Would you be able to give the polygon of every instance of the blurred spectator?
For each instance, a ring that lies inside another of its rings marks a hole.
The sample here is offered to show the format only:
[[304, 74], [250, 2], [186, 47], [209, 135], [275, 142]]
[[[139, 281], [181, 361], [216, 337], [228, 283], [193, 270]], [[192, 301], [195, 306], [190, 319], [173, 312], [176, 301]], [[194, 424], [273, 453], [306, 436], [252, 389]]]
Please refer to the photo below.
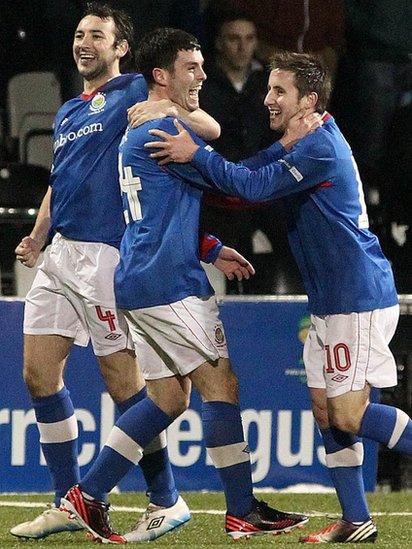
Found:
[[218, 17], [219, 13], [235, 8], [244, 11], [255, 21], [259, 36], [259, 56], [267, 61], [275, 49], [283, 49], [301, 52], [319, 53], [333, 75], [340, 52], [344, 44], [344, 13], [343, 0], [209, 0], [206, 12], [209, 23]]
[[[206, 63], [205, 70], [208, 76], [201, 93], [201, 106], [221, 124], [222, 132], [221, 137], [213, 143], [215, 149], [229, 159], [235, 162], [252, 155], [269, 145], [276, 139], [269, 127], [268, 110], [262, 103], [266, 94], [268, 73], [255, 57], [258, 42], [255, 24], [247, 14], [240, 12], [226, 12], [216, 27], [215, 50], [213, 60]], [[207, 194], [204, 199], [204, 208], [202, 222], [204, 228], [221, 238], [227, 245], [234, 247], [256, 264], [257, 274], [248, 281], [228, 283], [228, 293], [285, 293], [298, 289], [290, 284], [294, 275], [299, 285], [300, 279], [289, 251], [278, 205], [273, 203], [262, 205], [251, 204], [239, 198], [225, 197]], [[284, 268], [278, 277], [275, 272], [282, 262]], [[261, 253], [252, 257], [253, 251]], [[285, 277], [284, 269], [288, 271]]]
[[202, 107], [216, 118], [223, 127], [220, 139], [214, 143], [218, 152], [225, 152], [229, 159], [236, 162], [245, 157], [251, 155], [273, 142], [275, 134], [269, 129], [268, 113], [262, 102], [266, 94], [268, 73], [254, 56], [258, 43], [255, 25], [248, 15], [237, 12], [226, 13], [216, 30], [215, 47], [214, 56], [206, 60], [207, 79], [203, 85], [201, 95]]
[[361, 2], [354, 0], [346, 0], [347, 50], [340, 63], [332, 99], [332, 109], [353, 150], [364, 186], [372, 227], [379, 236], [384, 251], [393, 262], [398, 291], [409, 294], [412, 290], [411, 256], [412, 222], [411, 174], [412, 142], [410, 129], [412, 122], [412, 36], [411, 31], [412, 3], [405, 0], [365, 0]]

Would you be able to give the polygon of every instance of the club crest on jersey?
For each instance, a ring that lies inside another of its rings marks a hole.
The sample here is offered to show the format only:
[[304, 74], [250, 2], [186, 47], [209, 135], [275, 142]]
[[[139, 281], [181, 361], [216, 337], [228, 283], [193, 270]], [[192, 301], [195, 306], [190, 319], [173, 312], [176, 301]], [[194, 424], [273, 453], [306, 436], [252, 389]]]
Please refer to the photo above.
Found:
[[93, 98], [90, 104], [90, 109], [94, 115], [95, 112], [96, 113], [103, 111], [106, 104], [106, 101], [105, 94], [98, 92]]
[[220, 345], [221, 345], [224, 343], [225, 339], [224, 333], [221, 326], [217, 325], [216, 325], [214, 329], [214, 334], [216, 343]]

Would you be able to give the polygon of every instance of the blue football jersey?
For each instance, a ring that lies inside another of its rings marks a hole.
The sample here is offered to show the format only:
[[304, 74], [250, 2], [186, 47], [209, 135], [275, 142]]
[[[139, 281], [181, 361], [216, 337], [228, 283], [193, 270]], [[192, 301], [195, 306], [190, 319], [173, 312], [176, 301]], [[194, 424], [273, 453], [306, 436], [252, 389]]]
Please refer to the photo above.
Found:
[[127, 108], [140, 101], [147, 99], [147, 87], [143, 76], [135, 74], [125, 74], [112, 79], [90, 96], [81, 95], [65, 103], [59, 110], [56, 116], [54, 130], [54, 156], [50, 184], [52, 188], [51, 207], [52, 229], [73, 240], [99, 242], [119, 247], [125, 226], [119, 189], [117, 160], [119, 144], [127, 126]]
[[115, 274], [115, 292], [117, 304], [121, 308], [130, 310], [172, 303], [189, 296], [211, 296], [214, 292], [199, 261], [199, 216], [202, 191], [194, 185], [201, 182], [201, 175], [189, 165], [172, 165], [168, 167], [159, 167], [156, 161], [149, 156], [152, 151], [143, 146], [154, 138], [147, 131], [152, 128], [159, 128], [171, 133], [177, 133], [171, 118], [148, 122], [135, 129], [128, 130], [120, 146], [119, 159], [120, 182], [127, 225], [120, 247], [120, 261]]
[[229, 194], [236, 194], [251, 201], [284, 198], [289, 215], [288, 224], [288, 236], [292, 251], [299, 267], [308, 296], [310, 309], [313, 314], [322, 315], [365, 311], [392, 306], [398, 302], [394, 280], [390, 264], [383, 254], [378, 239], [368, 228], [368, 220], [360, 178], [351, 150], [332, 117], [327, 115], [323, 126], [304, 138], [288, 152], [278, 143], [240, 165], [228, 162], [209, 147], [201, 147], [196, 153], [192, 163], [204, 177], [212, 181], [220, 189]]

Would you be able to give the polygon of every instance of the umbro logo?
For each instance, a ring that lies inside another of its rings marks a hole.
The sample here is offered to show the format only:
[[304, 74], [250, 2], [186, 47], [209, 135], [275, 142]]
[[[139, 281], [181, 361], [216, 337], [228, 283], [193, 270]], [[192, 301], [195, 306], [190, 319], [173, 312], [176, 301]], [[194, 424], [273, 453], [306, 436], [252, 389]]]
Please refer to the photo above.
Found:
[[341, 382], [347, 379], [349, 377], [341, 374], [337, 374], [337, 375], [331, 378], [332, 380], [337, 382]]
[[165, 518], [165, 516], [162, 516], [152, 519], [147, 527], [147, 530], [150, 530], [155, 529], [160, 527], [163, 522]]
[[122, 334], [115, 333], [111, 333], [106, 336], [105, 335], [105, 339], [110, 340], [116, 340], [121, 337]]

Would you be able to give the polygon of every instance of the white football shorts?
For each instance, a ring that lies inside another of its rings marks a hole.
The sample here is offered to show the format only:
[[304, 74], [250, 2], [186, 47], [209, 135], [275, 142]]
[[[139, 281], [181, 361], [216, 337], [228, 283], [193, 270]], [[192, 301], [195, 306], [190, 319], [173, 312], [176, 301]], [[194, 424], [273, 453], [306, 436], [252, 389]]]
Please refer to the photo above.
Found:
[[187, 375], [205, 362], [228, 357], [228, 353], [223, 326], [219, 318], [218, 308], [214, 296], [205, 298], [191, 296], [179, 301], [170, 304], [127, 311], [123, 311], [126, 317], [135, 347], [135, 351], [139, 358], [139, 365], [145, 379], [157, 379], [179, 375]]
[[105, 356], [126, 348], [134, 348], [124, 316], [115, 306], [114, 285], [114, 271], [119, 260], [119, 253], [117, 249], [109, 245], [101, 243], [74, 241], [65, 238], [57, 233], [45, 251], [44, 256], [32, 285], [26, 297], [24, 321], [24, 333], [32, 335], [58, 335], [73, 338], [76, 345], [86, 346], [91, 338], [94, 353], [98, 356]]
[[303, 356], [307, 377], [307, 383], [310, 388], [326, 388], [328, 399], [352, 391], [362, 390], [367, 383], [373, 387], [379, 388], [395, 386], [397, 382], [397, 372], [395, 360], [388, 346], [395, 332], [399, 317], [399, 305], [391, 307], [366, 312], [319, 316], [311, 315], [311, 326], [305, 343]]

